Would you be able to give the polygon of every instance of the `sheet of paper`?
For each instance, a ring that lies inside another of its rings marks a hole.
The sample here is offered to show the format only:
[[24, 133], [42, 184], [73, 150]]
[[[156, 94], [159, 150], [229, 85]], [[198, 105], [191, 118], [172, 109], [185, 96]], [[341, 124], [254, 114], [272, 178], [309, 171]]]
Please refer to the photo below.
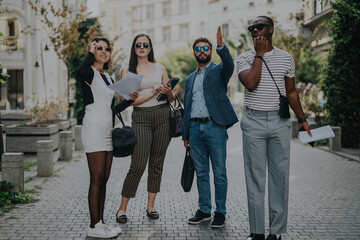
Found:
[[108, 88], [109, 88], [120, 94], [127, 100], [131, 99], [130, 98], [129, 94], [130, 94], [133, 92], [138, 90], [140, 86], [143, 76], [141, 75], [135, 74], [131, 72], [128, 72], [125, 76], [124, 78], [113, 84], [108, 86]]
[[326, 126], [314, 129], [311, 130], [312, 137], [310, 137], [306, 131], [300, 131], [299, 134], [299, 138], [302, 143], [306, 143], [320, 140], [330, 138], [335, 137], [335, 135], [330, 126], [331, 125], [326, 125]]

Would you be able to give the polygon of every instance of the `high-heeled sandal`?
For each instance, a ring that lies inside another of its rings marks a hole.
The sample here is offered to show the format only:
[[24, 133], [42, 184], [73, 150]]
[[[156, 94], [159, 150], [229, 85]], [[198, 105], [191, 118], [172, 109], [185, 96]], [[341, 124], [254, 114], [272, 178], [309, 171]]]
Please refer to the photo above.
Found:
[[147, 216], [152, 219], [158, 219], [159, 217], [159, 213], [155, 210], [150, 211], [150, 212], [146, 209]]
[[128, 219], [126, 215], [125, 214], [118, 216], [119, 212], [120, 211], [117, 211], [116, 216], [116, 221], [119, 223], [127, 223]]

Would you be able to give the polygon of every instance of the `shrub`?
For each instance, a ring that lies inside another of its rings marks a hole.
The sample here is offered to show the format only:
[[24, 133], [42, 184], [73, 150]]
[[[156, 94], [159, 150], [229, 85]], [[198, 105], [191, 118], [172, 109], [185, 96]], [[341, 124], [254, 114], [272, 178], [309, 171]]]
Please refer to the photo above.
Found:
[[38, 201], [38, 200], [31, 196], [26, 194], [21, 193], [11, 192], [10, 189], [14, 186], [10, 183], [5, 181], [1, 181], [0, 184], [0, 208], [2, 208], [6, 206], [7, 205], [15, 204], [19, 203], [23, 204], [28, 203], [32, 203]]
[[332, 125], [342, 126], [342, 145], [345, 147], [359, 147], [360, 125], [360, 86], [359, 63], [360, 47], [359, 49], [360, 35], [360, 1], [356, 0], [342, 0], [331, 3], [334, 12], [333, 17], [329, 20], [327, 24], [330, 29], [329, 33], [332, 38], [331, 47], [328, 57], [328, 65], [324, 71], [324, 77], [322, 89], [327, 100], [325, 107], [327, 114], [328, 122]]

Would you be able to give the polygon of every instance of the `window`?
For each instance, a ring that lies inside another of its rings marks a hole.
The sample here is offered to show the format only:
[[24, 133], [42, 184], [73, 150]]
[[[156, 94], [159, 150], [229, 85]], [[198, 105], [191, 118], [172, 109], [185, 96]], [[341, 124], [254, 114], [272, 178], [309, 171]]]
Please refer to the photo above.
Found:
[[148, 5], [146, 7], [146, 17], [148, 18], [145, 18], [150, 20], [154, 18], [154, 5], [152, 4]]
[[187, 40], [188, 38], [188, 24], [181, 24], [180, 27], [180, 39], [183, 40]]
[[273, 2], [273, 0], [268, 0], [268, 4], [274, 3]]
[[184, 14], [188, 12], [188, 0], [180, 0], [180, 14]]
[[205, 33], [205, 22], [200, 22], [200, 31], [201, 35], [204, 35]]
[[164, 2], [163, 5], [163, 16], [165, 17], [169, 17], [171, 14], [171, 7], [170, 2]]
[[229, 35], [229, 24], [227, 23], [223, 24], [222, 25], [222, 33], [224, 37], [228, 37]]
[[170, 27], [164, 27], [163, 30], [163, 41], [165, 42], [169, 42], [171, 39]]
[[13, 20], [9, 20], [8, 23], [8, 27], [9, 31], [8, 36], [11, 37], [15, 36], [15, 21]]
[[13, 109], [23, 109], [24, 107], [24, 96], [23, 75], [23, 70], [21, 69], [18, 69], [14, 70], [8, 70], [8, 74], [11, 76], [7, 82], [8, 86], [8, 99], [10, 104], [10, 108]]
[[152, 41], [154, 41], [154, 29], [148, 29], [147, 32], [148, 37], [149, 36]]
[[320, 13], [323, 9], [322, 0], [314, 0], [314, 15], [316, 15]]
[[254, 7], [254, 1], [249, 1], [249, 7]]

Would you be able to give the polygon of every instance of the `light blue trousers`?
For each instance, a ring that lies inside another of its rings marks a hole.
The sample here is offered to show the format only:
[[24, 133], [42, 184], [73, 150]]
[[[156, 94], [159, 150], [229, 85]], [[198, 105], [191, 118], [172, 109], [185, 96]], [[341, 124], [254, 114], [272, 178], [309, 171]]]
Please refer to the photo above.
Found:
[[243, 146], [244, 164], [248, 204], [248, 210], [251, 233], [261, 234], [265, 234], [265, 207], [266, 165], [268, 165], [268, 182], [269, 216], [269, 224], [270, 234], [278, 234], [285, 233], [287, 225], [289, 182], [290, 148], [290, 119], [286, 119], [280, 118], [278, 111], [258, 111], [247, 108], [241, 122], [241, 126], [243, 133]]

